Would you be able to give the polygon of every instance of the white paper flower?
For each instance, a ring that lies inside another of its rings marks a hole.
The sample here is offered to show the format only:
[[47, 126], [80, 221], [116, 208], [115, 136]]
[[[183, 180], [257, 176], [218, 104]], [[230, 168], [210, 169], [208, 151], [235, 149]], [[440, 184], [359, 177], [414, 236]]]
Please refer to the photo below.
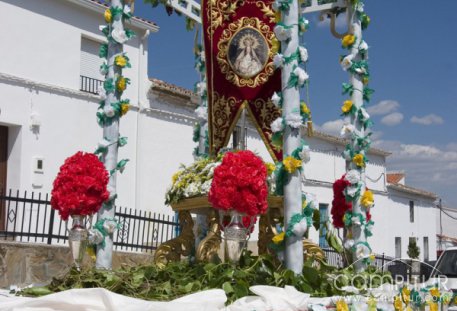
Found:
[[345, 188], [345, 194], [350, 197], [354, 198], [355, 194], [359, 191], [359, 187], [357, 186], [349, 186]]
[[280, 107], [281, 105], [281, 98], [275, 91], [271, 99], [271, 100], [276, 107]]
[[367, 71], [366, 67], [359, 67], [355, 69], [355, 72], [362, 75], [367, 73]]
[[103, 86], [100, 86], [98, 90], [98, 95], [99, 93], [100, 98], [102, 101], [106, 99], [107, 95], [106, 96], [106, 92]]
[[100, 65], [100, 69], [99, 71], [101, 75], [105, 76], [108, 72], [108, 67], [106, 65], [102, 65], [101, 67]]
[[361, 224], [360, 218], [358, 217], [352, 217], [351, 220], [354, 225], [356, 225], [360, 226]]
[[88, 240], [89, 244], [99, 244], [103, 242], [103, 235], [99, 230], [95, 229], [89, 229], [88, 232]]
[[352, 124], [344, 124], [341, 130], [340, 135], [344, 138], [350, 138], [352, 134], [353, 134], [355, 130], [355, 126]]
[[288, 40], [291, 36], [291, 28], [287, 28], [282, 25], [277, 25], [276, 27], [275, 25], [274, 31], [276, 38], [280, 41], [284, 41]]
[[306, 48], [301, 46], [299, 46], [299, 50], [300, 60], [303, 62], [307, 62], [308, 60], [308, 52]]
[[308, 163], [310, 160], [310, 147], [308, 145], [304, 145], [299, 153], [299, 157], [301, 158], [304, 163]]
[[115, 230], [117, 227], [117, 223], [115, 221], [111, 220], [105, 220], [103, 224], [103, 227], [106, 232], [110, 234], [112, 234]]
[[309, 76], [302, 68], [298, 67], [296, 67], [293, 72], [298, 78], [298, 83], [300, 86], [304, 85], [305, 81], [308, 80]]
[[271, 123], [271, 129], [273, 133], [279, 132], [283, 130], [284, 128], [283, 118], [281, 117], [279, 117]]
[[370, 117], [370, 116], [366, 110], [365, 108], [361, 107], [360, 110], [361, 113], [364, 119], [364, 120], [368, 120]]
[[341, 66], [344, 71], [347, 71], [352, 65], [353, 64], [352, 61], [354, 57], [354, 55], [350, 54], [343, 58], [343, 60], [341, 62]]
[[364, 12], [364, 3], [360, 2], [359, 1], [356, 5], [356, 10], [359, 12]]
[[208, 113], [207, 111], [207, 107], [201, 106], [199, 106], [196, 110], [195, 108], [195, 113], [198, 119], [203, 121], [208, 119], [207, 118]]
[[306, 218], [303, 218], [299, 223], [295, 224], [293, 228], [292, 227], [292, 232], [293, 232], [295, 236], [299, 237], [303, 237], [304, 233], [305, 233], [308, 227]]
[[110, 118], [115, 116], [115, 111], [111, 105], [109, 104], [107, 105], [105, 105], [103, 109], [104, 113], [107, 117], [111, 117]]
[[352, 239], [347, 239], [344, 243], [344, 247], [345, 249], [349, 249], [353, 247], [352, 246], [354, 245], [354, 240]]
[[358, 184], [358, 181], [359, 183], [361, 179], [361, 175], [359, 171], [358, 170], [352, 169], [353, 170], [349, 170], [345, 176], [345, 179], [350, 183], [353, 185]]
[[358, 244], [356, 247], [356, 258], [359, 259], [367, 258], [371, 255], [371, 251], [370, 250], [366, 245], [362, 244]]
[[112, 38], [117, 42], [121, 44], [125, 43], [128, 39], [128, 38], [125, 31], [124, 30], [119, 28], [114, 28], [111, 34]]
[[301, 115], [297, 113], [291, 113], [286, 116], [286, 124], [291, 127], [296, 129], [300, 127], [303, 123]]
[[202, 81], [202, 82], [197, 83], [196, 86], [196, 91], [197, 93], [200, 97], [204, 95], [206, 91], [206, 83]]
[[282, 67], [284, 64], [284, 56], [281, 54], [279, 53], [274, 55], [273, 61], [275, 68], [282, 68]]
[[205, 52], [203, 51], [199, 53], [199, 56], [202, 62], [205, 62], [206, 58], [205, 57]]
[[131, 9], [129, 5], [125, 5], [123, 10], [124, 14], [129, 14], [131, 11]]
[[360, 44], [359, 46], [359, 50], [367, 51], [368, 49], [369, 48], [367, 43], [363, 40]]
[[104, 32], [102, 31], [108, 27], [109, 26], [105, 25], [99, 25], [99, 31]]

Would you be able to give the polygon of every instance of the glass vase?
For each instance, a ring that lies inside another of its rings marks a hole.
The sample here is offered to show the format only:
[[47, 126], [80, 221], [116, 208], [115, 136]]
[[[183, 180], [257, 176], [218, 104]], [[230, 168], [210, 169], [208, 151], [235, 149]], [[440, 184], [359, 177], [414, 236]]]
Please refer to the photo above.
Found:
[[88, 231], [85, 227], [84, 222], [84, 216], [80, 215], [71, 215], [72, 221], [72, 226], [69, 230], [68, 239], [71, 252], [74, 263], [77, 269], [80, 270], [81, 265], [84, 258], [84, 254], [85, 254], [88, 241]]
[[245, 227], [243, 223], [243, 215], [235, 211], [230, 211], [225, 213], [221, 213], [222, 228], [224, 232], [223, 238], [224, 240], [224, 261], [234, 265], [238, 265], [242, 252], [246, 248], [247, 244], [253, 224], [253, 221], [249, 227]]

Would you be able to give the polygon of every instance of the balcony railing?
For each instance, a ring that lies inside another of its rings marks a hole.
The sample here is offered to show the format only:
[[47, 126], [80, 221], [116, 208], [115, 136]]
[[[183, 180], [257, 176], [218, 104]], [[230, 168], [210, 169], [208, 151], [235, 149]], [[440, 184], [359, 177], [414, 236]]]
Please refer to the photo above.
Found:
[[84, 76], [80, 75], [80, 89], [81, 91], [93, 94], [98, 94], [98, 92], [99, 88], [103, 85], [103, 81], [97, 79]]

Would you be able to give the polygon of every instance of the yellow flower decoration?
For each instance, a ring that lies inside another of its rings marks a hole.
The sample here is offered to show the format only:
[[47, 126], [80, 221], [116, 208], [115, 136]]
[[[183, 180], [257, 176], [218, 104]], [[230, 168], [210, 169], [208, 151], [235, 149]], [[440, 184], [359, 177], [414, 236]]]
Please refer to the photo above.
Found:
[[283, 160], [283, 164], [287, 172], [291, 174], [293, 173], [302, 166], [302, 161], [297, 159], [292, 156], [288, 156]]
[[126, 79], [124, 77], [120, 77], [117, 81], [117, 90], [122, 92], [123, 91], [126, 89]]
[[368, 208], [374, 205], [374, 196], [372, 191], [368, 190], [366, 190], [363, 194], [361, 200], [361, 204], [366, 208]]
[[434, 302], [430, 302], [429, 305], [429, 311], [438, 311], [438, 303]]
[[363, 77], [362, 80], [363, 84], [366, 85], [369, 83], [369, 78], [367, 77]]
[[120, 67], [123, 68], [127, 65], [127, 60], [123, 55], [119, 55], [115, 57], [115, 64]]
[[112, 14], [110, 9], [106, 9], [104, 13], [104, 17], [106, 22], [109, 23], [111, 23], [112, 19]]
[[302, 203], [302, 207], [303, 209], [306, 208], [307, 204], [308, 204], [306, 200], [305, 199]]
[[274, 172], [276, 168], [275, 165], [276, 164], [270, 163], [265, 163], [266, 168], [267, 170], [267, 174], [270, 175]]
[[407, 306], [405, 311], [413, 311], [413, 310], [409, 305]]
[[121, 116], [125, 115], [129, 110], [130, 108], [130, 104], [124, 103], [122, 104], [121, 105]]
[[374, 262], [376, 259], [376, 255], [373, 253], [372, 252], [369, 256], [370, 261]]
[[284, 240], [285, 236], [285, 232], [282, 232], [276, 235], [272, 238], [272, 242], [275, 244], [279, 244]]
[[275, 12], [275, 23], [279, 23], [281, 20], [281, 12], [278, 10], [279, 11]]
[[401, 292], [402, 298], [405, 304], [409, 304], [410, 300], [410, 295], [411, 291], [405, 286], [406, 287], [403, 287]]
[[403, 309], [403, 303], [400, 297], [401, 296], [395, 296], [394, 299], [394, 307], [396, 311], [402, 311]]
[[271, 40], [271, 52], [274, 54], [278, 53], [280, 50], [280, 44], [279, 40], [278, 40], [275, 38]]
[[350, 100], [346, 100], [346, 102], [345, 100], [341, 109], [343, 113], [347, 113], [351, 111], [353, 104], [354, 103]]
[[355, 40], [355, 36], [351, 34], [347, 34], [349, 35], [345, 35], [342, 40], [342, 46], [346, 48], [352, 46], [354, 44]]
[[309, 115], [311, 112], [309, 108], [305, 102], [303, 101], [302, 100], [300, 107], [301, 105], [301, 112], [305, 114]]
[[176, 182], [178, 179], [181, 172], [180, 171], [176, 172], [176, 173], [172, 175], [172, 184], [176, 183]]
[[354, 164], [355, 164], [359, 167], [365, 167], [365, 165], [364, 156], [361, 154], [356, 154], [353, 158], [352, 160]]
[[374, 297], [370, 297], [367, 302], [368, 307], [368, 311], [377, 311], [377, 302], [375, 298]]
[[339, 311], [349, 311], [349, 308], [346, 302], [344, 302], [346, 301], [342, 299], [337, 301], [336, 302], [336, 310]]
[[430, 289], [430, 294], [434, 297], [440, 297], [440, 292], [438, 288], [435, 287]]

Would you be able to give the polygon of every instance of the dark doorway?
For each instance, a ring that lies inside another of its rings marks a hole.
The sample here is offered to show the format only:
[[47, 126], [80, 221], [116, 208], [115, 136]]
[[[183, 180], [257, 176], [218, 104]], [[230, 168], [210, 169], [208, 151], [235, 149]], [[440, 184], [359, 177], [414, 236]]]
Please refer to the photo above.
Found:
[[[4, 126], [0, 126], [0, 195], [6, 195], [7, 168], [7, 164], [8, 144], [8, 127]], [[5, 229], [6, 221], [6, 217], [5, 202], [4, 200], [0, 200], [0, 231]]]

